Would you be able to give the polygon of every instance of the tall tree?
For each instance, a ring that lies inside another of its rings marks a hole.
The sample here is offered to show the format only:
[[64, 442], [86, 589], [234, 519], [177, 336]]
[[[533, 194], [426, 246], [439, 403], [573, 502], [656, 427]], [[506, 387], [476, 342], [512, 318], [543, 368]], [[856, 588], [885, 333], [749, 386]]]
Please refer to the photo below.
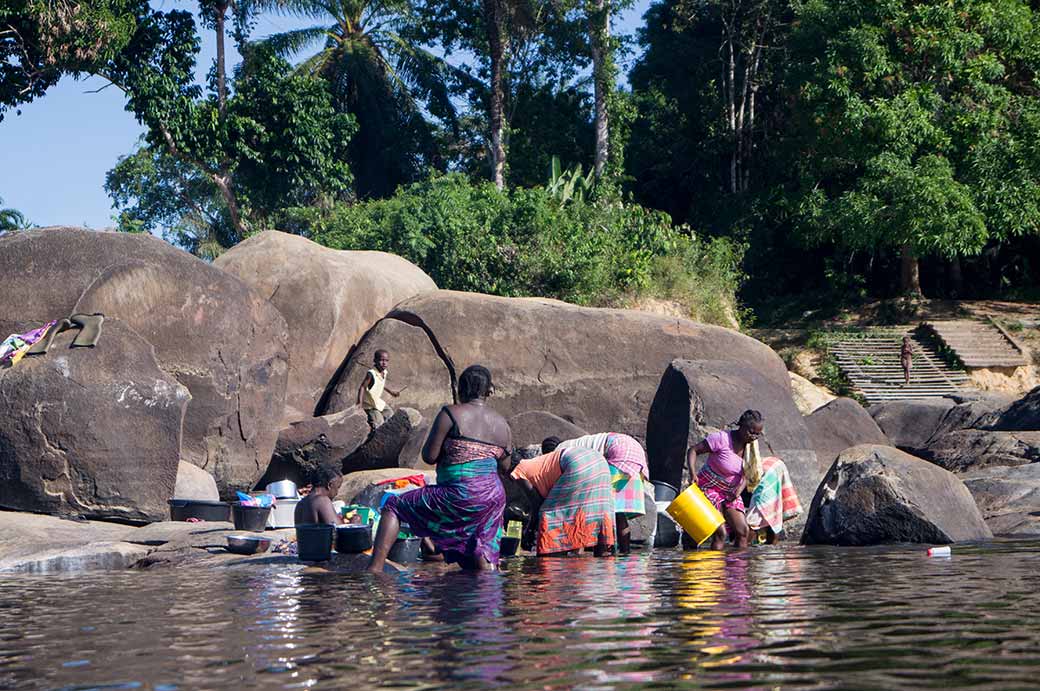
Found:
[[1036, 88], [1040, 58], [1037, 15], [1025, 0], [954, 0], [939, 4], [917, 0], [853, 0], [838, 3], [808, 0], [796, 4], [797, 26], [792, 37], [793, 94], [797, 94], [799, 184], [796, 199], [798, 220], [809, 237], [855, 248], [892, 248], [902, 257], [900, 287], [903, 292], [920, 293], [918, 259], [926, 254], [953, 258], [978, 253], [990, 242], [1040, 231], [1040, 121], [1040, 93]]
[[[293, 74], [290, 65], [264, 48], [246, 49], [246, 59], [236, 72], [233, 94], [226, 99], [224, 117], [214, 88], [207, 95], [195, 81], [194, 72], [199, 40], [191, 14], [178, 11], [152, 14], [141, 26], [128, 46], [105, 71], [105, 75], [128, 95], [128, 107], [148, 129], [146, 140], [152, 157], [162, 155], [174, 160], [158, 166], [158, 170], [179, 173], [187, 168], [210, 183], [224, 204], [231, 230], [221, 244], [230, 244], [243, 238], [254, 225], [261, 224], [280, 208], [314, 203], [325, 197], [346, 194], [352, 181], [345, 150], [355, 130], [351, 117], [334, 112], [331, 95], [323, 82]], [[129, 205], [147, 197], [110, 184], [110, 191], [118, 202]], [[157, 179], [142, 167], [137, 180]], [[181, 189], [192, 189], [191, 181], [175, 180]], [[137, 214], [137, 221], [145, 221], [149, 216]]]
[[322, 77], [330, 85], [337, 108], [356, 117], [360, 131], [351, 147], [351, 161], [360, 197], [392, 195], [397, 186], [422, 176], [426, 165], [438, 163], [433, 134], [423, 113], [427, 113], [449, 129], [457, 127], [457, 115], [450, 88], [452, 81], [466, 76], [422, 46], [415, 14], [408, 0], [271, 0], [266, 6], [322, 22], [314, 26], [274, 35], [263, 42], [287, 58], [318, 44], [321, 50], [307, 58], [299, 67], [299, 72]]
[[610, 149], [608, 98], [615, 87], [615, 78], [610, 37], [611, 3], [607, 0], [587, 0], [587, 16], [590, 52], [593, 66], [595, 153], [594, 169], [597, 177], [602, 177], [609, 159]]

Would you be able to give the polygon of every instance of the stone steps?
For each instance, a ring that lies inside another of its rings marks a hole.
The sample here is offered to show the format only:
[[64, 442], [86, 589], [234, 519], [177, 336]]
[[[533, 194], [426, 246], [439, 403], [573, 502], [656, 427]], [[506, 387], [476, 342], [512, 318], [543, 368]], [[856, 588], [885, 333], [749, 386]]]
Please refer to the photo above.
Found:
[[993, 367], [1012, 368], [1028, 364], [1024, 351], [1004, 329], [994, 322], [985, 322], [978, 320], [960, 320], [938, 321], [926, 322], [924, 326], [932, 331], [957, 357], [967, 368], [989, 368]]
[[[827, 349], [843, 373], [852, 384], [854, 390], [870, 403], [883, 401], [941, 397], [965, 392], [969, 379], [966, 372], [950, 367], [929, 343], [915, 335], [913, 326], [881, 328], [835, 334], [828, 339]], [[914, 348], [913, 366], [910, 385], [905, 385], [900, 356], [901, 339], [904, 335], [910, 335]]]

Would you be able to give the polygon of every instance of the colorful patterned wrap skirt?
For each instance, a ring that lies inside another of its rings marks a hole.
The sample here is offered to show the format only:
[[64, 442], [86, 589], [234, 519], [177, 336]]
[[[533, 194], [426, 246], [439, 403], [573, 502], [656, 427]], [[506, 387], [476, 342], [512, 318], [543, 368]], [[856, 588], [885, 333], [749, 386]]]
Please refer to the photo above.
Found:
[[697, 475], [696, 483], [708, 499], [720, 512], [727, 508], [731, 508], [746, 514], [746, 508], [742, 498], [737, 491], [739, 486], [731, 486], [718, 474], [705, 464]]
[[631, 475], [610, 464], [611, 480], [614, 499], [614, 510], [616, 514], [622, 514], [628, 517], [645, 515], [645, 486], [641, 475]]
[[437, 468], [437, 484], [389, 498], [384, 507], [410, 526], [413, 533], [421, 537], [430, 537], [449, 563], [456, 562], [471, 568], [476, 558], [482, 558], [497, 566], [499, 560], [500, 544], [506, 495], [497, 471], [497, 461], [493, 457], [450, 465], [439, 464]]
[[561, 475], [541, 505], [538, 535], [536, 547], [539, 555], [553, 554], [602, 545], [609, 547], [615, 544], [614, 503], [610, 469], [602, 454], [592, 449], [571, 448], [564, 451], [560, 459]]

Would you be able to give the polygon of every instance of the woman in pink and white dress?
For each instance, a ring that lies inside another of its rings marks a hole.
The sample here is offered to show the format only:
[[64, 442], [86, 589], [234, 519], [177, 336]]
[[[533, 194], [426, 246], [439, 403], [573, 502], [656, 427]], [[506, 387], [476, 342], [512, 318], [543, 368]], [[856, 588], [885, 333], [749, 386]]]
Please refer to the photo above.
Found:
[[[747, 483], [744, 468], [744, 456], [746, 447], [756, 441], [763, 432], [764, 422], [760, 411], [746, 410], [739, 419], [737, 429], [720, 431], [710, 434], [687, 453], [687, 462], [692, 477], [696, 477], [696, 483], [706, 496], [725, 518], [725, 526], [721, 526], [712, 537], [712, 549], [720, 549], [724, 546], [727, 528], [737, 547], [747, 547], [749, 542], [749, 529], [745, 515], [746, 509], [741, 494]], [[707, 454], [708, 458], [699, 473], [695, 472], [696, 455]]]

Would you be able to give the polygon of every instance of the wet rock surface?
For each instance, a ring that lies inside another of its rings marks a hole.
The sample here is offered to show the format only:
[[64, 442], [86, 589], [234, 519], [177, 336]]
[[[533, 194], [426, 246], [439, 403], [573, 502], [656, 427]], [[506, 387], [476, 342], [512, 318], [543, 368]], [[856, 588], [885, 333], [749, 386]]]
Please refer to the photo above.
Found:
[[876, 445], [861, 445], [847, 450], [838, 457], [821, 484], [812, 502], [802, 540], [804, 544], [823, 544], [851, 546], [906, 542], [940, 544], [963, 541], [991, 539], [993, 535], [968, 489], [957, 476], [928, 462], [891, 447]]

